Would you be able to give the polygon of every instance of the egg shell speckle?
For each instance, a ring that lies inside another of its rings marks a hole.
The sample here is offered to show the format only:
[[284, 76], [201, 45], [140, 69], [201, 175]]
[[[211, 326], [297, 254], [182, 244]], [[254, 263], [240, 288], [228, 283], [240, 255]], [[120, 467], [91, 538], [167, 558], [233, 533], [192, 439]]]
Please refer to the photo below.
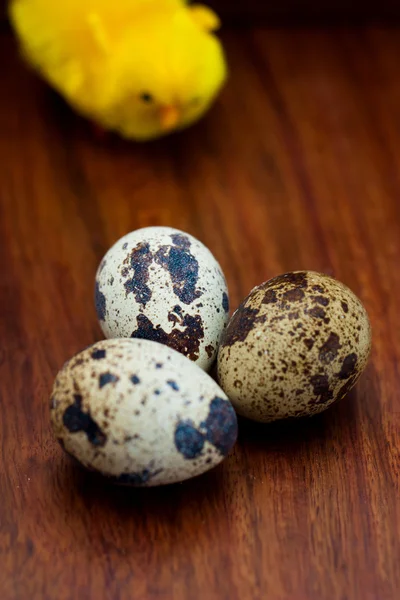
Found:
[[212, 378], [185, 357], [164, 345], [146, 340], [128, 339], [116, 339], [99, 342], [77, 355], [64, 365], [55, 380], [50, 406], [51, 422], [55, 436], [66, 452], [86, 467], [108, 477], [116, 483], [138, 486], [156, 486], [185, 480], [209, 470], [222, 461], [235, 443], [237, 435], [237, 423], [235, 411], [226, 396]]
[[232, 317], [223, 335], [218, 357], [218, 377], [221, 386], [229, 397], [238, 413], [253, 420], [267, 422], [285, 418], [311, 415], [321, 412], [334, 402], [344, 397], [357, 381], [367, 363], [371, 346], [371, 329], [367, 313], [359, 300], [350, 289], [331, 277], [314, 272], [292, 272], [277, 277], [253, 289]]
[[192, 236], [181, 231], [166, 227], [148, 227], [129, 233], [114, 244], [107, 253], [100, 265], [96, 276], [95, 295], [96, 310], [103, 333], [107, 338], [122, 337], [131, 337], [150, 340], [165, 344], [185, 355], [205, 370], [209, 370], [215, 360], [222, 332], [228, 322], [229, 304], [227, 284], [220, 266], [209, 250], [199, 241]]

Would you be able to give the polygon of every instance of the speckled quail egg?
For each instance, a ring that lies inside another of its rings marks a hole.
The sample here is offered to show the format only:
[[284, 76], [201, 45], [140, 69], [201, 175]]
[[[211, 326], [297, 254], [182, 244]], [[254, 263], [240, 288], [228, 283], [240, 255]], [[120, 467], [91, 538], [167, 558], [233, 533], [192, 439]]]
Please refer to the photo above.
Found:
[[199, 241], [190, 235], [169, 227], [148, 227], [129, 233], [114, 244], [105, 256], [99, 267], [96, 278], [95, 295], [96, 310], [102, 330], [107, 338], [128, 337], [152, 340], [166, 345], [180, 352], [206, 370], [210, 368], [215, 359], [221, 335], [228, 319], [229, 305], [227, 284], [220, 266], [209, 250]]
[[371, 328], [366, 310], [351, 290], [336, 280], [326, 275], [313, 272], [291, 272], [277, 277], [253, 289], [231, 318], [222, 338], [218, 358], [218, 374], [220, 385], [231, 400], [238, 413], [253, 420], [267, 422], [290, 417], [299, 417], [319, 413], [341, 398], [353, 387], [366, 365], [371, 348]]
[[156, 486], [185, 480], [209, 470], [222, 461], [235, 443], [237, 435], [236, 414], [230, 402], [214, 380], [187, 358], [164, 345], [146, 340], [130, 339], [113, 339], [96, 343], [71, 359], [57, 375], [53, 389], [50, 412], [53, 431], [65, 451], [86, 467], [108, 477], [112, 482], [136, 486]]

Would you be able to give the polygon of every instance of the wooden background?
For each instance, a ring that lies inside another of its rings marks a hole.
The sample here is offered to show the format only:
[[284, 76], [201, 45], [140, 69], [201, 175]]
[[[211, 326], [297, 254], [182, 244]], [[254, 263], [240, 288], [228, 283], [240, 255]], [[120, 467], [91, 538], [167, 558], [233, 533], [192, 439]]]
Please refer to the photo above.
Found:
[[[1, 600], [198, 600], [396, 600], [400, 586], [399, 424], [400, 354], [400, 207], [400, 30], [378, 29], [225, 31], [224, 38], [231, 67], [230, 83], [207, 118], [189, 131], [157, 143], [136, 146], [115, 139], [101, 144], [91, 137], [90, 130], [20, 64], [9, 33], [0, 35], [3, 63], [0, 108], [0, 594]], [[355, 391], [344, 401], [319, 417], [294, 423], [259, 426], [241, 421], [239, 443], [223, 465], [198, 479], [163, 489], [131, 490], [111, 488], [71, 465], [50, 435], [48, 398], [54, 375], [68, 357], [101, 337], [92, 302], [93, 277], [102, 255], [117, 238], [136, 227], [155, 224], [172, 225], [196, 235], [212, 249], [228, 276], [233, 308], [254, 284], [290, 269], [315, 269], [336, 275], [361, 297], [369, 312], [374, 330], [373, 358]]]

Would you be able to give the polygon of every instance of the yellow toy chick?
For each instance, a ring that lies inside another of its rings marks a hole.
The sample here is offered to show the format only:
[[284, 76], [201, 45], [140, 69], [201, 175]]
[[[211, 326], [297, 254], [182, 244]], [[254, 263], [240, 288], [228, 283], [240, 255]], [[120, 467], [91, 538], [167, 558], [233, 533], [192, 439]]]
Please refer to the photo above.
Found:
[[27, 62], [80, 113], [104, 129], [115, 131], [124, 137], [139, 140], [148, 140], [188, 126], [198, 120], [208, 109], [222, 87], [227, 75], [226, 63], [222, 46], [213, 32], [219, 28], [219, 19], [212, 10], [201, 4], [188, 5], [184, 0], [12, 0], [10, 10], [10, 16]]

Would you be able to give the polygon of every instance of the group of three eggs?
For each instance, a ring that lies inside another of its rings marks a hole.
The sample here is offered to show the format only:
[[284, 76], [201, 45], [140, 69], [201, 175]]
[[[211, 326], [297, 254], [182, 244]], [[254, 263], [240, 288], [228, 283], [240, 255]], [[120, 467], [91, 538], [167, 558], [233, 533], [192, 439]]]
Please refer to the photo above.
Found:
[[[367, 363], [371, 345], [371, 329], [366, 311], [356, 296], [345, 286], [329, 276], [309, 271], [285, 273], [253, 289], [230, 319], [227, 283], [220, 266], [209, 250], [199, 241], [187, 233], [165, 227], [149, 227], [132, 232], [117, 241], [101, 262], [96, 277], [95, 301], [98, 318], [106, 339], [86, 349], [66, 363], [56, 377], [51, 400], [51, 419], [54, 432], [65, 451], [87, 468], [102, 474], [117, 483], [138, 486], [154, 486], [182, 481], [205, 472], [222, 461], [237, 439], [237, 413], [251, 419], [264, 422], [316, 414], [344, 396], [354, 385]], [[207, 374], [216, 361], [218, 383]]]

